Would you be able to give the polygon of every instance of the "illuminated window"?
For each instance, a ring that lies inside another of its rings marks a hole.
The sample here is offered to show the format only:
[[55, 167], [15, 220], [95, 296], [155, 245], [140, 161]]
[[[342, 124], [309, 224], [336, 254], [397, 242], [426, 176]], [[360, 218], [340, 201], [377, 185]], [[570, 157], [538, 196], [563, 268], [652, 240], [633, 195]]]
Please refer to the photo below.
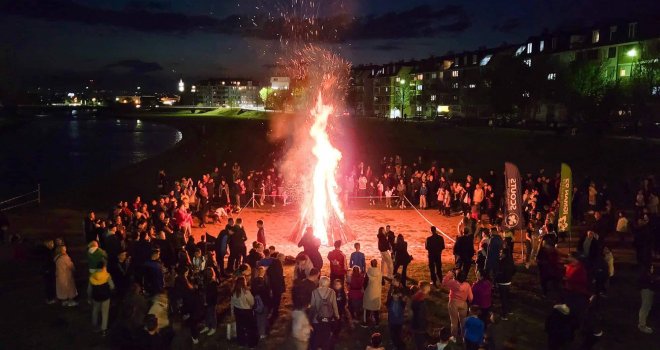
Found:
[[437, 77], [437, 73], [432, 73], [431, 76], [432, 79], [436, 79]]
[[528, 98], [530, 97], [530, 93], [527, 91], [526, 91], [522, 93], [522, 95], [524, 98]]
[[660, 95], [660, 86], [656, 86], [652, 87], [652, 89], [651, 94], [655, 96], [656, 96]]
[[423, 85], [417, 85], [417, 89], [418, 91], [422, 91], [423, 89]]
[[422, 106], [418, 105], [417, 107], [416, 105], [416, 111], [418, 112], [422, 112]]
[[458, 83], [453, 83], [452, 87], [455, 89], [458, 89], [459, 85]]
[[430, 100], [432, 101], [436, 101], [436, 97], [438, 96], [435, 95], [431, 95]]
[[528, 43], [527, 46], [527, 53], [530, 54], [532, 53], [533, 46], [532, 43]]
[[635, 22], [631, 23], [629, 23], [628, 28], [628, 38], [630, 38], [631, 39], [636, 37], [636, 35], [637, 23]]
[[610, 27], [609, 36], [609, 41], [614, 41], [614, 37], [617, 31], [617, 26], [612, 26]]
[[458, 70], [454, 70], [453, 72], [452, 70], [452, 77], [457, 77], [459, 76], [459, 72]]
[[623, 67], [620, 71], [620, 75], [621, 77], [625, 77], [627, 72], [626, 71], [625, 67], [624, 69]]
[[532, 63], [531, 59], [529, 58], [528, 58], [523, 61], [525, 65], [528, 65], [526, 66], [531, 67]]
[[472, 83], [473, 84], [469, 84], [469, 88], [472, 89], [476, 88], [476, 84]]
[[556, 73], [549, 73], [547, 76], [547, 80], [556, 80]]
[[417, 76], [417, 80], [423, 80], [423, 74], [418, 74]]
[[524, 46], [525, 45], [521, 46], [516, 50], [515, 55], [515, 56], [519, 56], [525, 52], [526, 47]]
[[539, 50], [540, 52], [544, 51], [544, 42], [542, 39], [539, 43]]
[[593, 30], [592, 33], [592, 43], [598, 43], [600, 39], [599, 30]]

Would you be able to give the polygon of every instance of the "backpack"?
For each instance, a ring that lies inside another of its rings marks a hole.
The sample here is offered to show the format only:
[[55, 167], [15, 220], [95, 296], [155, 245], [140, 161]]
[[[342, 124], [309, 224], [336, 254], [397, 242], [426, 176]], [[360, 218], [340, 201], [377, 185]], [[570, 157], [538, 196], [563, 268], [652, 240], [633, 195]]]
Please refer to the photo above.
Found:
[[317, 291], [319, 297], [321, 301], [317, 314], [317, 320], [322, 321], [327, 321], [331, 320], [334, 316], [334, 309], [331, 302], [331, 295], [330, 291], [325, 299], [321, 297], [321, 293]]
[[265, 310], [265, 306], [261, 297], [262, 296], [257, 295], [254, 299], [255, 299], [254, 310], [257, 314], [260, 314], [264, 312]]

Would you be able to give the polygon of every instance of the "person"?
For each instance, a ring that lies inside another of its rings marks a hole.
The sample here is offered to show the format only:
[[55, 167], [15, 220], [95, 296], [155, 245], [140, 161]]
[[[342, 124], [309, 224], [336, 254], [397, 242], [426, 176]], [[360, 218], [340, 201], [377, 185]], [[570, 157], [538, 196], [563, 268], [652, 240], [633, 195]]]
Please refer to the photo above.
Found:
[[380, 253], [381, 257], [381, 272], [384, 279], [391, 279], [393, 274], [393, 264], [391, 252], [390, 252], [392, 248], [386, 236], [384, 227], [380, 227], [377, 235], [378, 249]]
[[553, 306], [553, 308], [550, 314], [545, 321], [545, 330], [548, 336], [547, 338], [548, 350], [557, 350], [564, 349], [573, 340], [574, 334], [573, 328], [574, 324], [569, 306], [565, 304], [558, 304]]
[[163, 269], [162, 264], [160, 261], [160, 250], [154, 249], [151, 254], [151, 259], [143, 265], [144, 290], [147, 295], [152, 296], [160, 293], [165, 289]]
[[482, 344], [484, 340], [485, 329], [485, 325], [483, 321], [479, 318], [480, 312], [480, 308], [476, 305], [472, 305], [469, 309], [469, 315], [463, 322], [463, 328], [464, 330], [463, 335], [464, 345], [466, 350], [478, 350]]
[[472, 305], [478, 306], [480, 310], [480, 318], [484, 323], [484, 324], [488, 325], [490, 321], [490, 312], [492, 305], [492, 299], [493, 285], [486, 274], [477, 272], [478, 279], [472, 286], [472, 292], [473, 296]]
[[466, 281], [466, 277], [457, 269], [453, 269], [447, 273], [443, 279], [442, 284], [445, 288], [449, 289], [449, 294], [448, 311], [450, 318], [452, 335], [458, 339], [460, 334], [461, 322], [467, 315], [468, 308], [467, 305], [473, 298], [471, 286]]
[[342, 284], [345, 279], [346, 271], [346, 257], [341, 250], [342, 241], [338, 240], [334, 242], [334, 250], [330, 251], [327, 257], [329, 261], [330, 265], [330, 279], [333, 281], [338, 279], [342, 281]]
[[472, 235], [470, 235], [470, 228], [464, 228], [461, 236], [457, 237], [454, 245], [453, 252], [456, 262], [456, 267], [460, 268], [462, 272], [466, 275], [468, 275], [472, 264], [475, 252], [473, 243], [474, 239]]
[[638, 328], [642, 333], [651, 334], [653, 333], [653, 329], [647, 325], [647, 319], [653, 304], [655, 290], [657, 289], [658, 281], [654, 274], [654, 269], [653, 264], [644, 268], [641, 276], [639, 280], [639, 285], [641, 300], [641, 305], [638, 314]]
[[44, 281], [44, 287], [46, 299], [46, 303], [50, 305], [56, 303], [56, 292], [55, 263], [53, 259], [55, 250], [55, 245], [53, 239], [44, 241], [40, 251], [40, 255], [42, 259], [42, 274]]
[[411, 330], [413, 334], [415, 346], [415, 350], [423, 350], [427, 339], [427, 310], [426, 299], [431, 290], [431, 286], [428, 282], [420, 281], [418, 285], [418, 289], [411, 299], [411, 308], [412, 312], [411, 325]]
[[564, 268], [561, 264], [559, 258], [559, 253], [554, 245], [548, 241], [542, 241], [543, 246], [539, 251], [536, 258], [539, 274], [540, 283], [542, 290], [544, 296], [548, 296], [549, 292], [553, 291], [555, 292], [559, 292], [560, 284], [564, 274]]
[[406, 302], [400, 289], [396, 289], [390, 294], [386, 303], [388, 314], [388, 326], [392, 342], [397, 350], [405, 349], [405, 343], [403, 340], [403, 326], [405, 319], [405, 310]]
[[270, 288], [265, 277], [266, 273], [266, 270], [262, 265], [256, 269], [256, 274], [254, 278], [252, 278], [250, 285], [252, 293], [255, 299], [255, 307], [254, 309], [258, 332], [260, 339], [264, 339], [266, 335], [268, 315], [270, 314], [271, 300]]
[[511, 281], [515, 272], [515, 268], [512, 254], [507, 245], [507, 248], [502, 250], [500, 261], [498, 264], [499, 268], [495, 280], [497, 285], [501, 303], [502, 310], [501, 311], [501, 320], [508, 320], [508, 316], [511, 312], [510, 297]]
[[231, 305], [231, 311], [236, 320], [237, 338], [239, 345], [254, 348], [257, 346], [259, 338], [256, 333], [256, 323], [253, 309], [255, 302], [254, 297], [248, 288], [245, 277], [241, 276], [235, 281], [230, 303]]
[[487, 250], [485, 265], [485, 271], [488, 275], [492, 277], [496, 276], [498, 270], [500, 257], [500, 253], [502, 249], [503, 241], [497, 229], [496, 228], [492, 228]]
[[[205, 282], [204, 280], [205, 301], [205, 329], [209, 329], [207, 335], [211, 336], [216, 333], [217, 327], [217, 319], [216, 308], [218, 301], [218, 295], [219, 283], [216, 276], [216, 272], [213, 268], [207, 267], [204, 271]], [[203, 328], [201, 333], [205, 333]]]
[[588, 303], [588, 299], [591, 295], [590, 288], [590, 282], [587, 271], [584, 265], [579, 259], [579, 253], [574, 252], [569, 255], [567, 260], [566, 269], [564, 280], [564, 297], [567, 304], [576, 318], [580, 318]]
[[330, 279], [326, 276], [322, 276], [319, 281], [319, 286], [312, 292], [310, 307], [310, 313], [313, 327], [310, 344], [312, 349], [331, 349], [333, 341], [332, 338], [333, 325], [334, 321], [339, 319], [339, 314], [336, 299], [336, 293], [330, 286]]
[[92, 306], [92, 324], [95, 328], [99, 326], [99, 315], [101, 319], [100, 329], [103, 337], [107, 334], [108, 326], [108, 320], [110, 308], [110, 301], [112, 290], [114, 290], [115, 286], [111, 277], [106, 268], [106, 263], [103, 261], [99, 261], [96, 266], [95, 272], [90, 275], [87, 293]]
[[366, 346], [365, 350], [385, 350], [385, 347], [381, 346], [382, 342], [382, 335], [379, 333], [373, 333], [371, 336], [370, 340], [369, 345]]
[[265, 248], [266, 246], [266, 237], [264, 228], [264, 224], [263, 220], [257, 220], [257, 229], [258, 227], [257, 236], [257, 242], [261, 243]]
[[402, 287], [405, 288], [407, 280], [407, 269], [409, 264], [412, 260], [412, 256], [409, 254], [407, 249], [408, 245], [404, 238], [402, 234], [399, 234], [393, 247], [394, 267], [394, 274], [397, 275], [398, 273], [399, 267], [402, 267], [401, 280]]
[[339, 316], [333, 324], [333, 336], [335, 340], [338, 340], [345, 318], [348, 320], [348, 324], [352, 326], [351, 315], [346, 313], [347, 305], [348, 305], [347, 294], [344, 288], [344, 281], [337, 279], [332, 282], [332, 287], [335, 293], [336, 298], [336, 302], [338, 310]]
[[360, 252], [360, 244], [361, 243], [357, 242], [354, 245], [355, 251], [350, 255], [349, 266], [351, 270], [354, 266], [358, 266], [360, 269], [360, 271], [366, 271], [366, 259], [364, 253]]
[[303, 247], [303, 251], [309, 258], [313, 265], [313, 267], [320, 271], [322, 270], [323, 260], [319, 250], [321, 243], [320, 239], [314, 236], [313, 229], [311, 226], [306, 228], [305, 233], [302, 237], [298, 244], [298, 247]]
[[89, 273], [91, 274], [96, 271], [96, 266], [101, 262], [105, 262], [107, 266], [107, 261], [108, 257], [106, 252], [100, 248], [98, 242], [95, 240], [93, 240], [88, 243], [87, 257]]
[[455, 349], [454, 346], [454, 339], [451, 334], [451, 330], [447, 327], [441, 327], [438, 332], [438, 342], [432, 346], [432, 350], [451, 350]]
[[581, 255], [582, 258], [589, 262], [590, 267], [593, 266], [600, 257], [602, 253], [601, 245], [601, 241], [598, 234], [594, 231], [588, 230], [585, 235], [581, 237], [578, 243], [577, 250]]
[[230, 254], [228, 260], [228, 270], [231, 272], [235, 271], [238, 267], [244, 263], [246, 258], [247, 250], [245, 243], [247, 240], [247, 236], [242, 226], [242, 219], [238, 218], [235, 222], [233, 229], [233, 233], [228, 238], [228, 245], [230, 250]]
[[158, 326], [159, 330], [165, 329], [170, 325], [169, 316], [169, 298], [167, 293], [161, 293], [153, 297], [153, 303], [149, 309], [148, 314], [156, 316], [158, 322]]
[[348, 290], [349, 307], [349, 311], [353, 320], [356, 321], [362, 318], [362, 314], [364, 291], [364, 274], [358, 266], [353, 266], [352, 271], [348, 278], [349, 292]]
[[376, 259], [372, 259], [370, 265], [370, 267], [367, 271], [367, 286], [364, 291], [363, 304], [364, 311], [363, 320], [364, 324], [368, 324], [367, 318], [369, 315], [369, 323], [373, 319], [373, 320], [377, 326], [380, 320], [379, 317], [379, 313], [381, 306], [381, 296], [383, 275], [378, 268], [378, 263]]
[[313, 291], [317, 288], [319, 276], [319, 272], [316, 268], [312, 268], [310, 272], [308, 277], [302, 280], [296, 280], [293, 285], [292, 292], [292, 297], [294, 304], [305, 305], [306, 308], [310, 305]]
[[427, 203], [427, 199], [428, 189], [426, 185], [426, 182], [423, 182], [419, 190], [419, 205], [420, 209], [425, 209], [428, 207]]
[[294, 304], [294, 308], [291, 315], [292, 319], [292, 335], [294, 342], [296, 350], [309, 350], [309, 342], [311, 333], [313, 329], [307, 315], [305, 311], [307, 305]]
[[56, 290], [56, 295], [58, 299], [62, 301], [62, 305], [70, 307], [73, 306], [77, 306], [78, 304], [74, 299], [78, 295], [73, 274], [75, 270], [73, 262], [67, 253], [67, 247], [62, 245], [55, 248], [56, 253], [54, 257], [55, 266]]
[[139, 349], [152, 350], [163, 349], [167, 347], [166, 341], [165, 340], [159, 331], [158, 323], [158, 319], [153, 315], [146, 315], [143, 322], [144, 326], [138, 335], [137, 338], [130, 346]]
[[425, 244], [425, 248], [428, 253], [428, 260], [430, 272], [431, 282], [432, 285], [437, 285], [437, 281], [442, 275], [442, 262], [441, 258], [443, 249], [444, 251], [445, 245], [444, 238], [438, 234], [436, 227], [432, 225], [431, 230], [431, 234], [426, 240]]
[[224, 260], [226, 253], [227, 255], [228, 240], [231, 234], [233, 234], [233, 218], [229, 218], [227, 224], [223, 230], [219, 234], [215, 241], [216, 260], [219, 270], [219, 272], [222, 277], [226, 277], [228, 276], [225, 271], [225, 264]]
[[275, 257], [266, 271], [266, 276], [271, 293], [271, 298], [272, 302], [269, 322], [272, 326], [279, 316], [279, 310], [282, 300], [282, 296], [286, 289], [286, 287], [283, 269], [283, 262], [285, 258], [284, 254], [280, 253], [274, 253]]
[[618, 212], [618, 216], [615, 229], [616, 233], [619, 238], [620, 244], [622, 245], [624, 244], [629, 233], [629, 222], [623, 211]]

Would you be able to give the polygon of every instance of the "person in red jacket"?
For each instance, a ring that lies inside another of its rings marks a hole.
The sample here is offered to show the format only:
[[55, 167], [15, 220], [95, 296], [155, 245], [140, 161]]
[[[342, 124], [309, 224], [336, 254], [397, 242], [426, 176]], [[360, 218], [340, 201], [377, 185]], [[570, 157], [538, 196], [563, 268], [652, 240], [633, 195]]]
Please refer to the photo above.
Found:
[[591, 295], [588, 274], [583, 262], [578, 259], [578, 253], [574, 252], [569, 256], [564, 279], [564, 298], [565, 302], [570, 308], [578, 320], [589, 305], [589, 299]]
[[261, 243], [264, 247], [267, 247], [266, 243], [266, 239], [264, 227], [264, 223], [262, 220], [258, 220], [257, 223], [258, 232], [257, 233], [257, 242]]
[[336, 240], [334, 244], [335, 249], [329, 252], [327, 257], [330, 263], [330, 278], [333, 282], [338, 279], [343, 283], [345, 279], [347, 262], [346, 257], [340, 249], [342, 243], [341, 240]]

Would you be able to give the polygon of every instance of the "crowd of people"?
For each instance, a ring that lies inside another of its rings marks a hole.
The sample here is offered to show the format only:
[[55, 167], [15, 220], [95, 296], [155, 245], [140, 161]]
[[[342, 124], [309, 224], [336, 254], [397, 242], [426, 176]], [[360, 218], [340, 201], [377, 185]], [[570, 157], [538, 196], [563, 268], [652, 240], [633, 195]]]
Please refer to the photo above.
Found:
[[[161, 196], [151, 201], [118, 202], [103, 220], [90, 211], [85, 221], [88, 280], [86, 294], [79, 296], [74, 279], [74, 264], [62, 239], [44, 242], [43, 269], [48, 304], [59, 300], [64, 307], [75, 307], [84, 296], [92, 306], [92, 325], [121, 348], [183, 349], [219, 331], [218, 319], [230, 320], [222, 334], [251, 349], [264, 340], [284, 309], [281, 304], [290, 282], [292, 341], [297, 349], [332, 349], [340, 334], [358, 326], [377, 330], [386, 321], [389, 338], [376, 331], [367, 342], [367, 349], [379, 349], [389, 340], [388, 348], [405, 349], [408, 329], [416, 349], [455, 349], [493, 349], [492, 335], [494, 322], [506, 322], [515, 308], [512, 285], [515, 272], [513, 232], [502, 225], [500, 180], [494, 170], [482, 178], [459, 178], [452, 170], [423, 163], [421, 157], [408, 167], [399, 156], [382, 159], [378, 175], [362, 162], [343, 175], [341, 198], [346, 203], [364, 199], [371, 206], [435, 208], [445, 215], [463, 215], [451, 254], [445, 254], [444, 234], [432, 226], [425, 244], [429, 272], [427, 282], [408, 279], [407, 268], [413, 260], [404, 234], [395, 234], [389, 225], [377, 229], [379, 257], [368, 260], [357, 241], [348, 257], [345, 242], [337, 241], [325, 259], [319, 251], [321, 242], [308, 227], [298, 245], [302, 250], [296, 257], [287, 257], [268, 244], [263, 220], [253, 224], [257, 239], [250, 244], [241, 218], [231, 217], [252, 197], [260, 205], [287, 204], [287, 185], [275, 169], [244, 174], [238, 164], [216, 168], [197, 182], [188, 177], [174, 182], [161, 170], [158, 185]], [[554, 306], [546, 321], [549, 349], [559, 349], [576, 340], [576, 330], [582, 330], [582, 347], [589, 350], [603, 335], [600, 314], [614, 270], [612, 241], [633, 242], [641, 272], [639, 281], [641, 302], [638, 327], [642, 333], [653, 333], [646, 321], [658, 281], [653, 272], [653, 256], [659, 252], [657, 191], [652, 178], [645, 179], [630, 212], [615, 209], [605, 185], [598, 187], [591, 180], [575, 187], [574, 220], [587, 226], [576, 247], [565, 260], [557, 246], [568, 237], [556, 231], [559, 176], [547, 176], [542, 169], [537, 175], [527, 174], [524, 183], [525, 231], [523, 265], [528, 268], [534, 263], [538, 266], [540, 290]], [[442, 289], [449, 292], [446, 325], [430, 324], [429, 294]], [[203, 227], [210, 222], [225, 223], [218, 235], [204, 234], [198, 242], [191, 233], [193, 225]], [[293, 264], [293, 276], [284, 276], [285, 265]], [[443, 265], [453, 267], [443, 272]]]

